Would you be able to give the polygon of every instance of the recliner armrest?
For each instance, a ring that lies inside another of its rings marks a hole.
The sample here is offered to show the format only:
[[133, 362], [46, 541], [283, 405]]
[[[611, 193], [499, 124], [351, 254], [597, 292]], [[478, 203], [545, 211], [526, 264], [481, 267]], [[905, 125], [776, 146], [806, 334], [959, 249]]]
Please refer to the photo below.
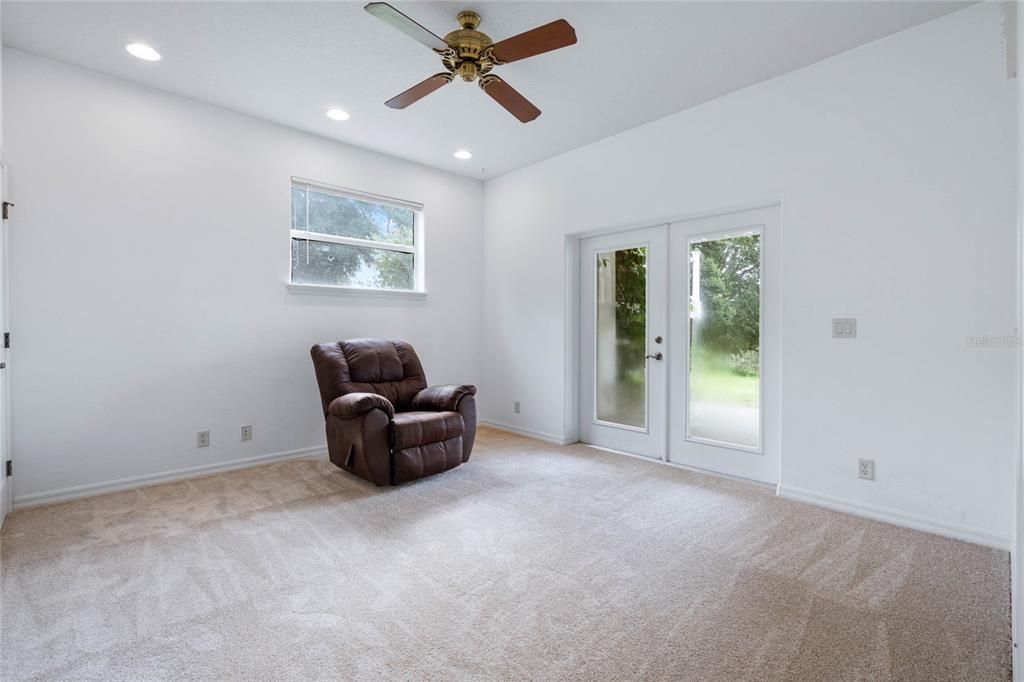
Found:
[[455, 411], [459, 402], [465, 395], [476, 395], [476, 387], [472, 385], [441, 385], [426, 388], [420, 391], [413, 398], [411, 406], [415, 410], [438, 411]]
[[391, 420], [394, 416], [394, 408], [391, 402], [381, 395], [370, 393], [361, 393], [357, 392], [343, 395], [333, 400], [329, 405], [328, 414], [342, 419], [354, 419], [374, 409], [379, 409], [385, 412]]

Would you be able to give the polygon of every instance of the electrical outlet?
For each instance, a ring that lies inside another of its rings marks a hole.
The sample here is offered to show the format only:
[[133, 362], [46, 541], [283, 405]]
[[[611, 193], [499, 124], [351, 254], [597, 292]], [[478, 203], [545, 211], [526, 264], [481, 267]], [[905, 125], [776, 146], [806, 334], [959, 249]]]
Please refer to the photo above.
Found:
[[874, 472], [875, 468], [873, 459], [859, 459], [858, 464], [858, 477], [861, 479], [870, 480], [874, 480], [875, 476]]
[[210, 430], [205, 430], [197, 433], [197, 447], [203, 448], [204, 447], [208, 447], [210, 444]]
[[832, 338], [856, 338], [857, 334], [857, 320], [854, 318], [832, 318]]
[[252, 431], [252, 425], [245, 425], [241, 427], [241, 441], [251, 441], [253, 436]]
[[520, 414], [520, 402], [515, 400], [514, 405], [514, 413], [516, 414]]

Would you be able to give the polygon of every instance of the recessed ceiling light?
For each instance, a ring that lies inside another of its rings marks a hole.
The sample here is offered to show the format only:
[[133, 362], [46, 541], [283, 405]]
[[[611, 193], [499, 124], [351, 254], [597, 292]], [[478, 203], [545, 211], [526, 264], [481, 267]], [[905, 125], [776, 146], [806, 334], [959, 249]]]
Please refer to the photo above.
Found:
[[459, 150], [454, 153], [454, 157], [461, 160], [467, 160], [472, 158], [472, 153], [467, 150]]
[[336, 108], [333, 108], [326, 111], [326, 116], [331, 119], [337, 121], [344, 121], [350, 119], [350, 114], [344, 110]]
[[126, 51], [137, 58], [147, 61], [160, 61], [162, 57], [159, 52], [147, 44], [141, 43], [130, 43], [125, 46]]

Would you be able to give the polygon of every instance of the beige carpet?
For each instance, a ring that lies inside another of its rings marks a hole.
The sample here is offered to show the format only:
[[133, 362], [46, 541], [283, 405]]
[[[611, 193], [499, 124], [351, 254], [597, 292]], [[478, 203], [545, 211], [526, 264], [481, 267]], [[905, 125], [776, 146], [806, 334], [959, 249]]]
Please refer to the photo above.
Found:
[[325, 460], [295, 460], [204, 478], [23, 511], [10, 515], [2, 536], [2, 674], [4, 679], [243, 680], [394, 679], [1001, 680], [1010, 678], [1008, 554], [778, 499], [766, 489], [575, 446], [561, 448], [483, 428], [471, 463], [438, 477], [395, 489], [378, 489], [337, 470]]

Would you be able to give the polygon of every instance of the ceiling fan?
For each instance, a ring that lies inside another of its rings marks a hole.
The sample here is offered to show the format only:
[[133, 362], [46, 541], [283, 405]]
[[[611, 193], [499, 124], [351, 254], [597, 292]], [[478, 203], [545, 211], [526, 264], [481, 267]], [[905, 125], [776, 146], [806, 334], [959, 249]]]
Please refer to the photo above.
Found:
[[465, 82], [476, 80], [483, 91], [524, 124], [537, 118], [542, 112], [502, 79], [490, 72], [496, 66], [516, 61], [575, 44], [577, 41], [574, 28], [563, 18], [495, 43], [488, 36], [477, 30], [481, 20], [480, 15], [472, 11], [461, 11], [456, 19], [461, 28], [440, 37], [385, 2], [371, 2], [363, 9], [439, 54], [446, 72], [433, 75], [386, 102], [389, 108], [403, 109], [451, 82], [457, 74]]

